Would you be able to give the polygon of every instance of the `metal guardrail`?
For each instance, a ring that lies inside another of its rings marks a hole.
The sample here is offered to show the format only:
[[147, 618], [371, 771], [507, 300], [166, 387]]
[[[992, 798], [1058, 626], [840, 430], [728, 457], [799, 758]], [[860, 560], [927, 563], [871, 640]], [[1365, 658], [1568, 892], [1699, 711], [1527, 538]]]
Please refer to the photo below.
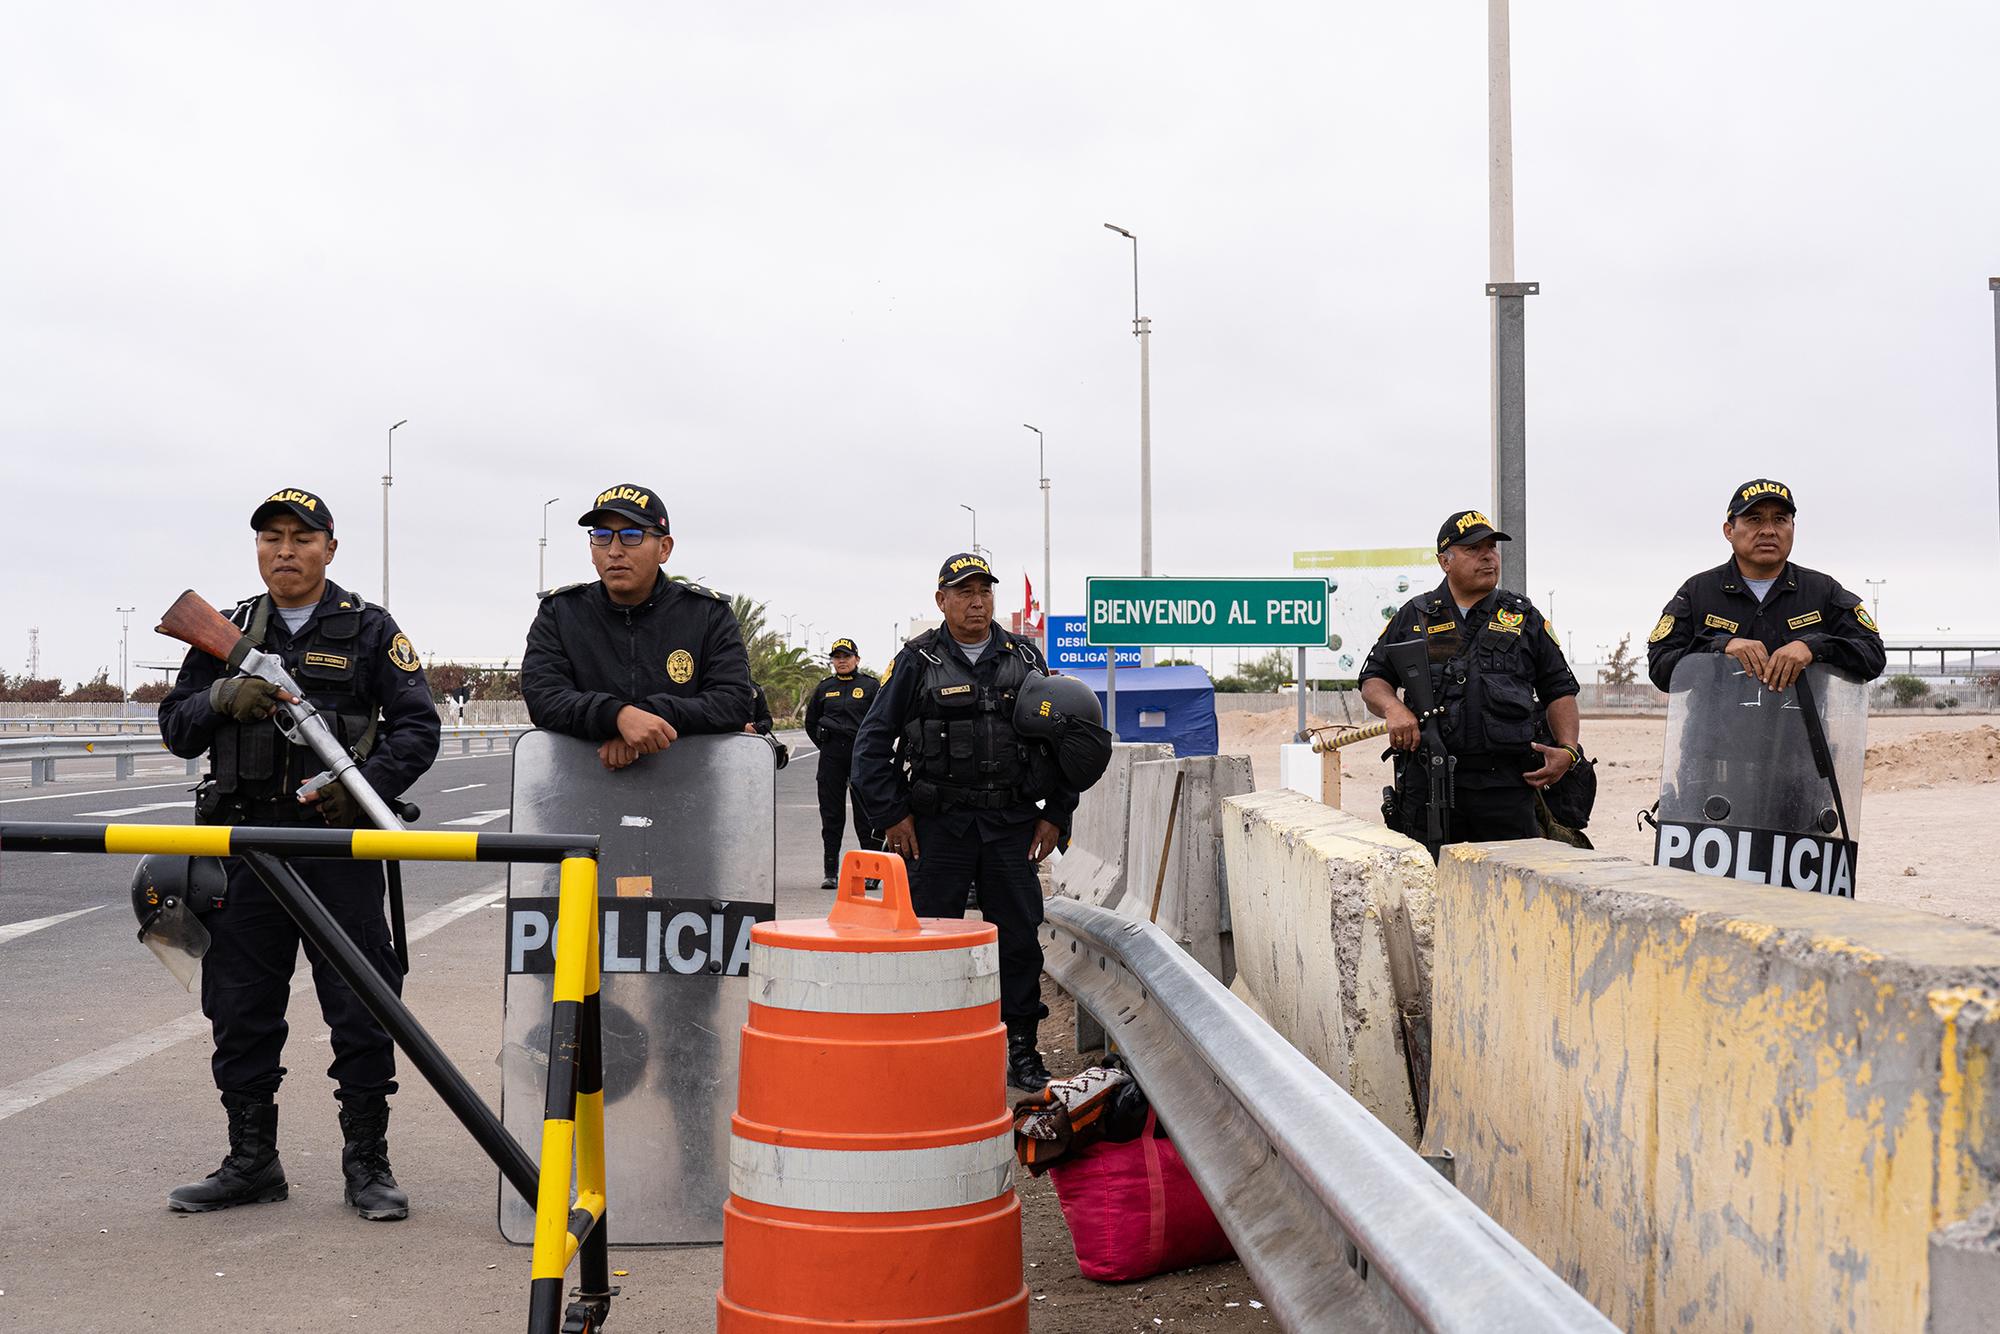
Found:
[[[25, 761], [30, 767], [30, 787], [40, 787], [53, 780], [57, 762], [110, 758], [115, 761], [115, 778], [131, 778], [138, 758], [166, 752], [164, 742], [158, 730], [142, 734], [0, 737], [0, 764]], [[448, 726], [441, 728], [444, 742], [459, 741], [461, 754], [472, 754], [474, 742], [483, 740], [488, 753], [532, 728], [512, 726]], [[201, 771], [200, 759], [186, 761], [186, 772], [192, 775]]]
[[1609, 1321], [1188, 956], [1156, 927], [1076, 900], [1049, 899], [1043, 931], [1047, 970], [1108, 1032], [1142, 1083], [1272, 1313], [1286, 1330], [1420, 1330], [1472, 1334], [1549, 1334], [1554, 1331], [1615, 1331]]

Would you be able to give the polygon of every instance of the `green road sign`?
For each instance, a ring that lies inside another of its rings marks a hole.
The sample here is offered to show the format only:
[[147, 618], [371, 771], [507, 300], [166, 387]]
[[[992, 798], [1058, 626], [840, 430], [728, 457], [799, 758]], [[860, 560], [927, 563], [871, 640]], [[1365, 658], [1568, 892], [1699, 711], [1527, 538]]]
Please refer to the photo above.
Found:
[[1222, 647], [1323, 647], [1327, 644], [1329, 588], [1325, 577], [1289, 577], [1269, 578], [1091, 578], [1087, 580], [1087, 634], [1090, 645]]

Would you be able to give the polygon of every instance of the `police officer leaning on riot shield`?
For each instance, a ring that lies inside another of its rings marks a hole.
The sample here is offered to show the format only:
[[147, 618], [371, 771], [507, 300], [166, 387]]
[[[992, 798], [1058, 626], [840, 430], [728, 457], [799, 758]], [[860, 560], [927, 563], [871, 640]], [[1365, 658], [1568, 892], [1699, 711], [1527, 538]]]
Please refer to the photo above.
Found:
[[[1389, 724], [1391, 746], [1412, 753], [1422, 744], [1419, 718], [1397, 695], [1398, 682], [1384, 652], [1385, 646], [1416, 638], [1425, 641], [1434, 697], [1442, 711], [1444, 745], [1457, 762], [1446, 838], [1449, 842], [1527, 839], [1543, 836], [1535, 794], [1557, 783], [1580, 761], [1578, 686], [1543, 615], [1521, 595], [1499, 589], [1499, 541], [1511, 540], [1478, 511], [1460, 511], [1448, 517], [1438, 532], [1437, 558], [1446, 578], [1435, 590], [1411, 599], [1392, 618], [1366, 660], [1360, 678], [1364, 704]], [[1428, 792], [1420, 764], [1400, 763], [1397, 803], [1402, 831], [1422, 839], [1426, 831]], [[1545, 713], [1553, 746], [1535, 740], [1538, 705]]]
[[535, 726], [598, 743], [598, 755], [608, 769], [624, 769], [641, 756], [661, 752], [681, 735], [734, 733], [752, 721], [754, 692], [741, 631], [728, 599], [710, 589], [669, 579], [663, 569], [674, 548], [667, 510], [655, 490], [620, 484], [602, 492], [578, 523], [586, 529], [598, 580], [566, 586], [545, 595], [529, 632], [522, 662], [522, 692]]
[[1002, 1016], [1008, 1031], [1008, 1083], [1037, 1092], [1051, 1079], [1036, 1049], [1036, 1027], [1047, 1012], [1040, 999], [1042, 898], [1036, 867], [1067, 836], [1079, 795], [1065, 785], [1047, 745], [1024, 740], [1013, 728], [1014, 698], [1031, 671], [1046, 670], [1036, 646], [992, 624], [994, 575], [984, 558], [966, 552], [947, 559], [938, 574], [936, 601], [946, 624], [907, 641], [891, 664], [855, 741], [852, 779], [864, 811], [883, 832], [886, 848], [912, 863], [912, 897], [919, 916], [963, 918], [968, 892], [976, 882], [980, 912], [998, 928]]
[[[394, 800], [433, 764], [440, 744], [439, 716], [415, 651], [389, 614], [326, 579], [337, 548], [332, 514], [321, 497], [286, 489], [260, 504], [250, 518], [265, 593], [239, 603], [229, 618], [266, 652], [277, 654], [341, 741], [361, 757], [360, 773], [385, 800]], [[291, 918], [241, 860], [228, 859], [224, 905], [204, 917], [212, 941], [202, 961], [202, 1006], [215, 1036], [212, 1072], [228, 1117], [229, 1152], [215, 1173], [170, 1192], [171, 1209], [198, 1212], [287, 1198], [288, 1186], [277, 1151], [275, 1095], [286, 1070], [279, 1062], [287, 1034], [286, 1009], [301, 938]], [[275, 687], [256, 677], [232, 676], [224, 663], [197, 649], [188, 654], [159, 712], [162, 735], [172, 753], [190, 759], [207, 752], [211, 767], [197, 790], [197, 823], [270, 826], [348, 827], [364, 819], [351, 795], [337, 784], [302, 800], [294, 791], [325, 768], [306, 745], [292, 746], [274, 722]], [[327, 962], [308, 948], [315, 986], [331, 1035], [331, 1065], [344, 1141], [345, 1200], [369, 1220], [406, 1218], [409, 1200], [394, 1180], [387, 1153], [388, 1096], [397, 1091], [392, 1040]], [[398, 992], [402, 978], [384, 912], [385, 881], [378, 863], [305, 858], [292, 864], [353, 942]]]
[[[812, 688], [803, 723], [807, 735], [820, 750], [816, 778], [823, 847], [824, 890], [836, 888], [842, 835], [852, 791], [850, 777], [855, 739], [881, 684], [874, 675], [860, 669], [857, 645], [851, 638], [835, 639], [829, 654], [833, 673]], [[852, 797], [853, 823], [860, 848], [873, 850], [882, 848], [881, 840], [875, 837], [858, 797]]]
[[1729, 561], [1686, 579], [1667, 604], [1649, 637], [1648, 672], [1656, 687], [1669, 690], [1675, 665], [1689, 653], [1724, 653], [1737, 660], [1745, 672], [1776, 692], [1791, 686], [1806, 666], [1816, 661], [1866, 681], [1883, 672], [1887, 658], [1876, 624], [1859, 596], [1845, 589], [1832, 576], [1789, 563], [1795, 537], [1796, 504], [1789, 486], [1763, 477], [1740, 485], [1730, 495], [1721, 531], [1733, 550]]

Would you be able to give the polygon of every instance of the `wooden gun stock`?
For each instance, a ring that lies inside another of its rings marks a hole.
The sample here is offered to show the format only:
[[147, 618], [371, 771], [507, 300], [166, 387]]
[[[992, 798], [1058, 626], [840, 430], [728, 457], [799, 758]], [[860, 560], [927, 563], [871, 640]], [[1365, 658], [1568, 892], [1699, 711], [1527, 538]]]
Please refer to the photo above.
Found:
[[226, 662], [231, 662], [244, 642], [243, 631], [191, 589], [182, 593], [162, 616], [156, 632], [176, 639]]

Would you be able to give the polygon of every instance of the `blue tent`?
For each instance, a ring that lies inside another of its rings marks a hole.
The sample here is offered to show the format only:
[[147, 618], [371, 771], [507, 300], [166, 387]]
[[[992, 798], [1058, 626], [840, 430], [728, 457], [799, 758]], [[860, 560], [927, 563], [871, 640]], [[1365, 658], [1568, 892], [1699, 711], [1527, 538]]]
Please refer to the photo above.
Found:
[[[1173, 745], [1176, 757], [1218, 754], [1219, 743], [1213, 684], [1206, 672], [1197, 665], [1147, 668], [1120, 668], [1116, 675], [1117, 739], [1128, 742], [1163, 742]], [[1102, 668], [1069, 669], [1064, 672], [1085, 682], [1098, 694], [1101, 705], [1105, 694], [1105, 672]]]

